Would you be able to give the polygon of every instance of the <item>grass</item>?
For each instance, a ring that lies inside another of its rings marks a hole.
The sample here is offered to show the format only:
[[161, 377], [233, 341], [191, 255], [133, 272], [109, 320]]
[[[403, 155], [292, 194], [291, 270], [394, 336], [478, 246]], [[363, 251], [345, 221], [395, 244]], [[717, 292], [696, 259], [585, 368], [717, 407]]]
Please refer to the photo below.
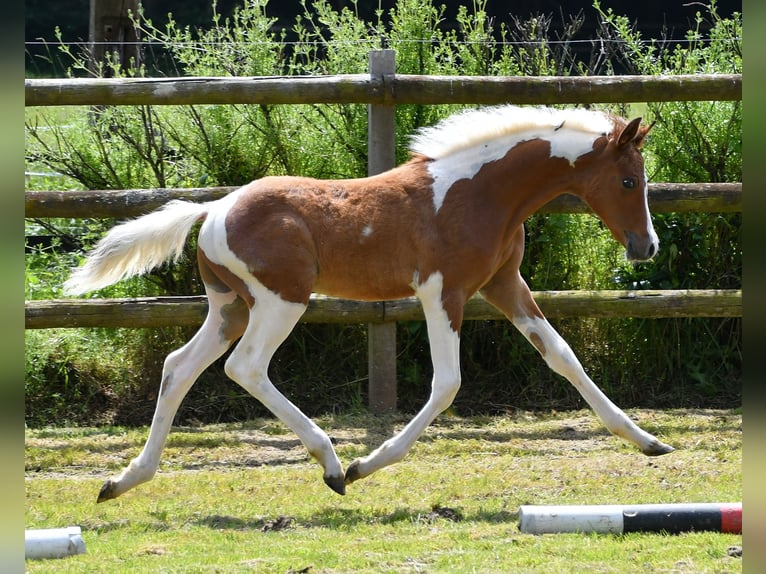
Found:
[[[519, 532], [517, 511], [520, 504], [578, 504], [741, 501], [741, 412], [728, 410], [670, 411], [630, 411], [640, 424], [679, 450], [661, 458], [646, 458], [633, 447], [605, 432], [591, 411], [540, 414], [523, 412], [506, 417], [465, 418], [441, 416], [403, 461], [349, 486], [346, 497], [338, 497], [322, 483], [320, 470], [292, 434], [277, 421], [262, 418], [245, 423], [178, 428], [171, 433], [158, 476], [117, 499], [98, 505], [94, 501], [103, 480], [123, 467], [140, 450], [147, 428], [51, 428], [26, 431], [26, 528], [46, 528], [80, 525], [88, 553], [59, 560], [26, 561], [27, 572], [169, 573], [220, 572], [604, 572], [742, 572], [741, 558], [730, 556], [727, 549], [743, 544], [740, 535], [701, 532], [680, 534], [640, 533], [625, 535], [570, 534], [535, 536]], [[345, 464], [374, 447], [407, 421], [404, 417], [357, 416], [320, 418], [318, 422], [336, 440], [338, 453]]]

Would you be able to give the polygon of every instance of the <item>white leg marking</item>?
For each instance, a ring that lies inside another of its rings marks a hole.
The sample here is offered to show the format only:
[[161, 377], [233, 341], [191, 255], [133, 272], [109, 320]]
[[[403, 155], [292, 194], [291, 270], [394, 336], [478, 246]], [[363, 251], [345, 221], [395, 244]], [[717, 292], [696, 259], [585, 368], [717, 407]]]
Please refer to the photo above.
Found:
[[400, 431], [367, 456], [358, 460], [353, 463], [354, 470], [350, 480], [356, 480], [402, 459], [432, 421], [451, 404], [460, 386], [459, 345], [459, 334], [451, 329], [450, 321], [441, 301], [443, 276], [439, 273], [435, 273], [416, 289], [416, 295], [421, 301], [425, 313], [434, 373], [430, 397], [419, 413]]
[[99, 501], [114, 498], [137, 485], [150, 480], [156, 472], [173, 419], [181, 402], [203, 370], [224, 353], [230, 346], [232, 341], [223, 340], [220, 329], [224, 322], [220, 312], [222, 306], [234, 302], [237, 294], [209, 292], [209, 312], [202, 326], [188, 343], [168, 355], [164, 363], [161, 386], [148, 438], [142, 451], [123, 471], [120, 475], [107, 481], [99, 497]]
[[276, 388], [269, 379], [267, 372], [270, 360], [279, 346], [287, 337], [306, 309], [304, 304], [287, 302], [258, 283], [249, 286], [256, 300], [256, 304], [251, 311], [248, 326], [240, 341], [226, 362], [225, 370], [228, 375], [261, 402], [296, 434], [310, 453], [324, 468], [325, 481], [336, 491], [343, 486], [343, 469], [327, 434], [323, 431], [282, 394]]
[[606, 396], [586, 374], [581, 364], [567, 343], [544, 318], [530, 317], [513, 317], [513, 323], [528, 340], [536, 347], [552, 370], [566, 378], [578, 391], [599, 417], [610, 432], [635, 444], [646, 454], [662, 454], [674, 450], [669, 446], [661, 443], [657, 438], [638, 427], [633, 421]]

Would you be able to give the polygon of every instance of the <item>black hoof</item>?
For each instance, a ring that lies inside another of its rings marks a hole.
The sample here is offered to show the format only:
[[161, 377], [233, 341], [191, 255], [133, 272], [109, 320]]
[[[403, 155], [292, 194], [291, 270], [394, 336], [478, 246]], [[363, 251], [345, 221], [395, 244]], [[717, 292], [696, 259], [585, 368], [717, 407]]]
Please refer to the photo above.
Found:
[[642, 451], [645, 455], [650, 456], [659, 456], [673, 452], [675, 449], [671, 446], [658, 441], [651, 445], [646, 449]]
[[346, 471], [345, 476], [345, 484], [349, 484], [363, 477], [359, 473], [359, 460], [354, 460], [349, 466]]
[[340, 495], [345, 495], [345, 483], [343, 477], [333, 476], [326, 476], [323, 477], [325, 484], [331, 488], [335, 492]]
[[100, 491], [97, 500], [97, 504], [111, 499], [116, 498], [117, 494], [115, 494], [115, 484], [111, 480], [107, 480], [103, 485]]

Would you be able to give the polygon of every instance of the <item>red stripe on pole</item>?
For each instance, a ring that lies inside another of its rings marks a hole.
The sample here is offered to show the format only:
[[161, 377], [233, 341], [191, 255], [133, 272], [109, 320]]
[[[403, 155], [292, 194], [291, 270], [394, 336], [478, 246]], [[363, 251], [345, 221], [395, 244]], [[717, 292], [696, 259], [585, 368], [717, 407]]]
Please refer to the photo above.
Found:
[[740, 503], [721, 504], [721, 532], [738, 534], [742, 534], [742, 504]]

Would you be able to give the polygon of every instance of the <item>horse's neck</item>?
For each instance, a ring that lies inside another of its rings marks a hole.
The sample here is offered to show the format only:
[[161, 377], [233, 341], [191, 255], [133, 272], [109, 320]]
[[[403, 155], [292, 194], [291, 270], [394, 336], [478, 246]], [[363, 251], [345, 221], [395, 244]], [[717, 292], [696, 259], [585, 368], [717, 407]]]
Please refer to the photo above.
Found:
[[507, 211], [514, 220], [520, 223], [557, 196], [568, 193], [580, 196], [585, 187], [584, 182], [587, 176], [586, 162], [579, 162], [576, 167], [573, 160], [568, 157], [551, 155], [558, 150], [555, 145], [550, 145], [546, 140], [536, 140], [522, 143], [510, 150], [502, 158], [483, 164], [474, 176], [475, 189], [498, 207]]

